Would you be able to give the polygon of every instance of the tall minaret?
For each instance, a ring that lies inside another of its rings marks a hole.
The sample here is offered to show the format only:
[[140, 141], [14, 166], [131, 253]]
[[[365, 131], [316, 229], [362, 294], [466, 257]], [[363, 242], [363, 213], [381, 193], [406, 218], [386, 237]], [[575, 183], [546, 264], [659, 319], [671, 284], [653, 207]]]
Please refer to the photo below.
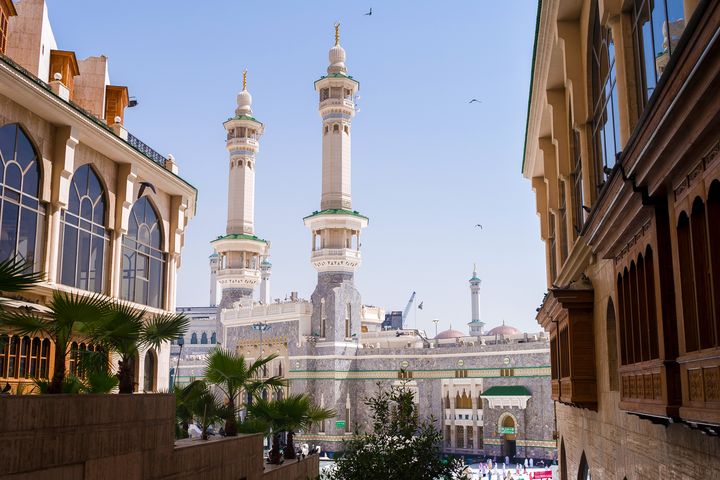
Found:
[[247, 89], [247, 71], [243, 75], [243, 89], [237, 96], [237, 106], [234, 116], [223, 123], [227, 133], [226, 147], [229, 153], [228, 213], [226, 234], [211, 242], [218, 256], [217, 280], [222, 292], [219, 308], [231, 308], [234, 302], [252, 303], [253, 290], [260, 279], [260, 259], [268, 253], [269, 243], [255, 236], [254, 227], [254, 196], [256, 155], [259, 149], [259, 139], [264, 129], [263, 124], [252, 116], [252, 98]]
[[360, 320], [361, 308], [360, 295], [354, 285], [354, 273], [361, 263], [360, 248], [360, 230], [368, 225], [368, 218], [351, 209], [351, 141], [352, 119], [356, 113], [355, 96], [359, 86], [358, 82], [348, 75], [345, 64], [346, 54], [339, 42], [339, 24], [335, 24], [335, 45], [329, 50], [329, 64], [327, 74], [315, 82], [315, 88], [319, 95], [319, 112], [322, 119], [322, 182], [321, 209], [304, 218], [305, 225], [310, 228], [312, 235], [312, 248], [311, 261], [318, 273], [318, 283], [312, 296], [313, 310], [311, 332], [319, 337], [318, 346], [342, 348], [357, 344], [361, 329]]
[[266, 256], [262, 261], [260, 265], [261, 272], [260, 293], [260, 297], [259, 299], [261, 303], [266, 304], [271, 303], [270, 286], [270, 279], [272, 266]]
[[470, 336], [481, 336], [484, 332], [484, 322], [480, 322], [480, 305], [479, 296], [481, 280], [477, 276], [476, 267], [474, 264], [472, 277], [469, 281], [471, 294], [471, 320], [468, 324], [470, 328]]

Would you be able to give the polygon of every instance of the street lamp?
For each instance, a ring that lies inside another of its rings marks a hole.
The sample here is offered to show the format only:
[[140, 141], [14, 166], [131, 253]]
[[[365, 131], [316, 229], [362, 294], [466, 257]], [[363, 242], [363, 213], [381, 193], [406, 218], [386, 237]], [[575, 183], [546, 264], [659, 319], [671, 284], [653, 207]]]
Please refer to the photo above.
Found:
[[264, 352], [263, 345], [263, 332], [264, 332], [270, 329], [272, 327], [266, 322], [258, 322], [252, 325], [252, 329], [260, 332], [260, 350], [261, 348], [260, 357], [261, 357]]
[[175, 375], [173, 377], [171, 387], [171, 391], [174, 387], [174, 385], [179, 374], [179, 364], [182, 351], [184, 344], [184, 336], [181, 335], [177, 340], [177, 343], [180, 347], [177, 360], [176, 363]]
[[431, 321], [435, 324], [435, 336], [437, 337], [438, 332], [437, 330], [439, 321], [440, 320], [436, 318]]

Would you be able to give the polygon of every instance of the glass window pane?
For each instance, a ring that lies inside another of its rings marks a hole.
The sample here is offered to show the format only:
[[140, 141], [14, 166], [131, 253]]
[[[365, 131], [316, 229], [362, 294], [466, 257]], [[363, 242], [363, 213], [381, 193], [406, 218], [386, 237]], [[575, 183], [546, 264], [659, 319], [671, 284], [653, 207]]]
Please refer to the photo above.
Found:
[[77, 245], [78, 230], [70, 225], [65, 225], [63, 231], [63, 237], [62, 252], [60, 260], [62, 265], [61, 270], [61, 283], [66, 285], [73, 286], [76, 284]]
[[0, 261], [9, 259], [15, 256], [17, 237], [17, 227], [19, 211], [19, 207], [12, 203], [5, 201], [3, 203], [2, 222], [0, 229]]
[[6, 163], [14, 158], [15, 143], [17, 130], [17, 124], [9, 124], [11, 125], [6, 125], [0, 128], [0, 154], [4, 163]]
[[34, 163], [35, 157], [35, 151], [29, 139], [21, 129], [18, 130], [17, 140], [15, 156], [16, 161], [20, 164], [23, 170], [32, 163]]
[[123, 259], [122, 274], [121, 295], [123, 299], [130, 300], [134, 297], [134, 267], [135, 253], [127, 248], [123, 248]]
[[35, 250], [38, 216], [36, 212], [25, 208], [21, 210], [20, 232], [18, 240], [18, 255], [27, 261], [29, 265], [33, 265], [35, 260]]
[[11, 187], [19, 192], [21, 190], [22, 178], [22, 173], [18, 165], [14, 163], [10, 163], [12, 164], [7, 165], [5, 173], [5, 185]]
[[99, 237], [92, 237], [92, 246], [90, 260], [90, 270], [88, 276], [88, 288], [86, 289], [96, 292], [101, 292], [102, 290], [103, 269], [104, 253], [104, 239]]
[[88, 290], [90, 255], [90, 234], [80, 230], [79, 237], [78, 266], [78, 282], [76, 286], [81, 289]]

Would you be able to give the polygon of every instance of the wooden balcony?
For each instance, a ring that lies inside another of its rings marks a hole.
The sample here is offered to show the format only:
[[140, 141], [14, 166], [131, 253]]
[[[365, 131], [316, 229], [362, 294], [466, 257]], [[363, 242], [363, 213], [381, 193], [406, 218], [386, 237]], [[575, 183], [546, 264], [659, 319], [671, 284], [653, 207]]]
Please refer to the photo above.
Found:
[[682, 404], [680, 408], [680, 415], [685, 421], [706, 424], [720, 425], [720, 348], [715, 348], [687, 354], [679, 359], [680, 367], [680, 377], [682, 396]]
[[622, 410], [643, 415], [670, 418], [678, 417], [678, 406], [670, 397], [669, 393], [677, 390], [677, 365], [673, 362], [664, 362], [659, 359], [646, 362], [621, 366], [619, 370], [620, 388], [620, 402], [619, 406]]

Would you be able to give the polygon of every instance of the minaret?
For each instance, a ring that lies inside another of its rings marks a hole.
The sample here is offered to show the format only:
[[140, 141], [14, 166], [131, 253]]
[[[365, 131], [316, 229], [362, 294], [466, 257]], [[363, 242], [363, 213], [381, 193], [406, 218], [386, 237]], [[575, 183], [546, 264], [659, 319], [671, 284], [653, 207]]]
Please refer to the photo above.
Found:
[[219, 255], [216, 253], [212, 253], [209, 258], [210, 272], [210, 301], [209, 306], [213, 307], [217, 306], [219, 301], [218, 296], [218, 288], [217, 276], [219, 265]]
[[479, 296], [481, 280], [477, 276], [476, 267], [474, 264], [473, 269], [473, 277], [469, 280], [471, 295], [471, 320], [468, 324], [470, 328], [470, 336], [479, 336], [484, 334], [484, 322], [480, 322], [480, 305]]
[[272, 266], [267, 257], [262, 260], [260, 266], [261, 272], [260, 295], [260, 302], [267, 305], [267, 304], [271, 303], [270, 288], [270, 279]]
[[217, 280], [222, 292], [219, 308], [229, 308], [237, 301], [251, 305], [254, 288], [260, 279], [260, 258], [268, 254], [269, 243], [255, 236], [254, 227], [254, 196], [256, 156], [259, 149], [259, 139], [264, 129], [263, 124], [252, 116], [252, 98], [247, 89], [247, 71], [243, 75], [243, 89], [237, 96], [237, 106], [234, 116], [223, 123], [227, 133], [226, 147], [229, 154], [229, 163], [228, 212], [226, 234], [217, 238], [212, 244], [218, 256]]
[[[327, 74], [315, 82], [315, 88], [319, 95], [319, 112], [322, 119], [322, 189], [320, 209], [304, 219], [305, 225], [311, 230], [312, 238], [311, 262], [318, 272], [318, 283], [312, 296], [313, 310], [311, 325], [312, 333], [320, 336], [320, 332], [325, 332], [317, 344], [343, 348], [357, 343], [361, 328], [360, 322], [361, 306], [360, 295], [354, 285], [354, 272], [361, 264], [360, 247], [360, 230], [368, 225], [368, 218], [351, 209], [351, 143], [352, 119], [356, 113], [355, 96], [360, 84], [347, 74], [345, 63], [346, 55], [339, 42], [339, 24], [335, 24], [335, 45], [329, 50], [329, 64]], [[325, 320], [325, 329], [321, 328], [322, 316]]]

